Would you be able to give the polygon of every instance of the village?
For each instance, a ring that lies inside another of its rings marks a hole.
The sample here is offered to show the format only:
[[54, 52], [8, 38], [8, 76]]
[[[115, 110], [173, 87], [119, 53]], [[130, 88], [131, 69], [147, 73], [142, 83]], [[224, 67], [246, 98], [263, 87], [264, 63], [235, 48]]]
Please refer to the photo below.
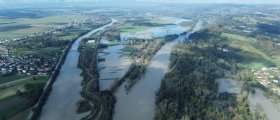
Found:
[[264, 67], [260, 70], [252, 70], [253, 73], [255, 77], [259, 84], [260, 84], [266, 88], [267, 88], [279, 95], [280, 95], [280, 72], [279, 68], [275, 67], [272, 67], [268, 68]]
[[32, 55], [13, 55], [11, 50], [7, 46], [13, 41], [18, 41], [23, 40], [29, 37], [48, 35], [55, 35], [60, 33], [60, 31], [84, 24], [93, 22], [97, 22], [100, 20], [93, 17], [90, 18], [86, 17], [82, 17], [78, 19], [76, 19], [65, 25], [59, 25], [45, 32], [37, 33], [27, 36], [20, 38], [16, 38], [12, 40], [4, 39], [0, 40], [0, 76], [9, 76], [17, 74], [26, 75], [33, 75], [46, 76], [50, 75], [53, 70], [54, 70], [55, 66], [58, 62], [59, 55], [55, 55], [51, 58], [47, 58], [39, 57]]
[[51, 59], [37, 58], [31, 55], [27, 56], [28, 55], [21, 55], [23, 56], [15, 57], [0, 57], [0, 66], [1, 70], [0, 74], [1, 76], [8, 75], [12, 75], [18, 73], [18, 74], [35, 75], [45, 75], [43, 76], [49, 75], [54, 68], [58, 61], [57, 57], [55, 57]]

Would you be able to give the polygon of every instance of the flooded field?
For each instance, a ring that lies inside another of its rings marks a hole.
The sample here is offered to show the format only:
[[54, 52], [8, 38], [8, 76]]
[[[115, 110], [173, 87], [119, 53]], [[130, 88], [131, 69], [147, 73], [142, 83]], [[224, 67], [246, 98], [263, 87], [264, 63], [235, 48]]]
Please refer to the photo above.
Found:
[[[263, 110], [261, 112], [265, 113], [268, 119], [271, 120], [279, 120], [280, 116], [280, 111], [278, 111], [276, 107], [268, 98], [263, 95], [263, 91], [261, 89], [255, 88], [256, 93], [254, 94], [250, 93], [248, 99], [250, 103], [250, 107], [252, 111], [254, 111], [258, 108], [255, 106], [257, 106]], [[220, 79], [218, 80], [219, 86], [219, 91], [222, 92], [234, 93], [236, 94], [240, 93], [241, 87], [242, 87], [242, 83], [233, 79], [228, 79], [229, 78], [225, 79]]]
[[255, 88], [256, 92], [255, 94], [250, 94], [248, 98], [249, 98], [250, 104], [251, 109], [256, 109], [256, 106], [259, 105], [263, 110], [263, 111], [266, 115], [269, 120], [279, 120], [280, 116], [280, 111], [278, 111], [276, 107], [268, 98], [263, 95], [263, 91], [259, 89]]
[[107, 27], [112, 25], [114, 21], [113, 22], [109, 24], [99, 28], [93, 30], [77, 39], [71, 47], [70, 52], [68, 53], [64, 63], [61, 68], [58, 76], [52, 87], [52, 90], [48, 99], [42, 110], [41, 115], [39, 119], [42, 120], [80, 120], [83, 116], [84, 118], [85, 114], [76, 114], [76, 110], [77, 108], [76, 103], [82, 98], [80, 94], [80, 92], [82, 88], [81, 83], [83, 78], [80, 76], [81, 70], [77, 67], [79, 56], [78, 48], [80, 41], [84, 38], [86, 38], [100, 30], [102, 30], [106, 28]]
[[[124, 46], [120, 44], [121, 45], [109, 46], [109, 47], [102, 50], [101, 49], [101, 53], [97, 54], [100, 56], [98, 57], [106, 60], [104, 61], [100, 61], [98, 64], [100, 71], [100, 76], [99, 80], [100, 86], [100, 90], [103, 90], [110, 89], [111, 85], [113, 84], [115, 80], [118, 80], [123, 77], [126, 72], [128, 69], [131, 63], [127, 56], [123, 55], [122, 51], [120, 50], [124, 48]], [[102, 41], [103, 43], [107, 43], [107, 41]]]
[[[154, 116], [155, 104], [155, 93], [158, 89], [160, 86], [161, 80], [168, 71], [168, 67], [170, 54], [173, 47], [180, 41], [182, 41], [186, 39], [189, 35], [190, 34], [187, 34], [182, 36], [171, 42], [166, 43], [156, 54], [150, 62], [150, 63], [145, 74], [142, 76], [140, 81], [135, 85], [134, 86], [128, 94], [127, 93], [125, 89], [125, 84], [122, 84], [115, 94], [117, 98], [117, 102], [115, 106], [115, 113], [113, 119], [116, 120], [152, 120]], [[196, 27], [197, 28], [201, 28], [201, 21], [199, 21]]]
[[136, 38], [141, 39], [150, 39], [156, 37], [162, 37], [167, 35], [176, 34], [180, 34], [189, 30], [188, 28], [183, 27], [177, 24], [184, 22], [191, 21], [187, 19], [186, 19], [171, 17], [162, 17], [158, 18], [169, 22], [173, 24], [160, 26], [159, 27], [155, 27], [148, 29], [144, 31], [134, 32], [125, 32], [120, 34], [121, 40], [124, 41], [130, 39]]
[[218, 79], [219, 87], [219, 92], [224, 93], [222, 92], [232, 93], [239, 94], [241, 91], [242, 87], [242, 83], [236, 80], [228, 78], [220, 78], [222, 79]]

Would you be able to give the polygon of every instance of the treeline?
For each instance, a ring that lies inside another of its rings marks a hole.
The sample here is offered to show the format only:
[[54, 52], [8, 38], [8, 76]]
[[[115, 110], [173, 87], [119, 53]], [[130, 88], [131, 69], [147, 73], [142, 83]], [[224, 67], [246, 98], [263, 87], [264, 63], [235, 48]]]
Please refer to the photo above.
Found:
[[257, 26], [258, 29], [263, 32], [275, 34], [280, 34], [280, 23], [270, 24], [262, 23], [258, 23]]
[[205, 42], [209, 45], [210, 45], [215, 48], [216, 47], [227, 47], [228, 42], [228, 38], [226, 37], [221, 36], [222, 32], [220, 31], [212, 30], [208, 29], [204, 29], [202, 30], [201, 30], [190, 35], [189, 38], [193, 43], [197, 43], [197, 44], [201, 43], [205, 43]]
[[28, 103], [29, 105], [27, 106], [31, 106], [35, 104], [40, 97], [43, 92], [45, 84], [46, 83], [28, 83], [24, 85], [24, 87], [25, 91], [23, 91], [17, 90], [17, 95], [24, 98], [28, 99]]
[[223, 53], [212, 47], [216, 45], [226, 45], [221, 42], [212, 42], [217, 40], [221, 41], [226, 38], [218, 38], [218, 34], [209, 30], [200, 32], [207, 34], [205, 35], [195, 34], [190, 38], [198, 41], [181, 43], [174, 48], [170, 57], [171, 61], [170, 66], [172, 69], [163, 79], [159, 90], [156, 94], [156, 107], [155, 120], [174, 120], [178, 119], [189, 120], [194, 120], [199, 119], [206, 120], [210, 119], [214, 120], [243, 119], [249, 120], [252, 119], [247, 98], [247, 96], [238, 95], [227, 93], [220, 93], [218, 90], [218, 84], [216, 79], [236, 73], [238, 70], [237, 64]]
[[165, 24], [153, 23], [146, 19], [147, 18], [138, 17], [137, 19], [133, 20], [126, 20], [126, 22], [136, 26], [143, 26], [156, 27], [164, 25], [168, 25], [170, 24]]
[[163, 37], [155, 38], [151, 40], [132, 40], [134, 41], [130, 43], [133, 44], [143, 44], [143, 48], [141, 49], [137, 49], [130, 54], [138, 53], [141, 59], [139, 63], [133, 63], [128, 70], [124, 76], [123, 79], [126, 79], [127, 82], [126, 83], [125, 88], [128, 93], [130, 90], [137, 82], [146, 71], [146, 68], [153, 57], [161, 48], [165, 43], [165, 42], [169, 42], [174, 40], [180, 36], [176, 34], [171, 34], [173, 35], [167, 35]]
[[[97, 61], [97, 53], [96, 49], [88, 48], [84, 48], [86, 49], [80, 49], [80, 53], [79, 62], [78, 66], [82, 69], [82, 74], [83, 78], [82, 85], [83, 87], [81, 92], [82, 98], [83, 96], [86, 100], [85, 101], [81, 101], [78, 103], [78, 107], [77, 112], [86, 112], [89, 110], [91, 110], [90, 114], [84, 118], [83, 119], [85, 120], [94, 119], [111, 120], [112, 118], [114, 106], [116, 99], [112, 92], [113, 91], [107, 90], [109, 91], [100, 91], [99, 88], [99, 74]], [[90, 102], [93, 104], [88, 104], [88, 102]], [[98, 114], [101, 113], [100, 115]]]
[[[59, 62], [56, 66], [54, 71], [52, 73], [47, 83], [44, 87], [42, 86], [41, 86], [43, 90], [42, 95], [41, 93], [39, 99], [35, 99], [37, 100], [37, 103], [33, 106], [32, 110], [29, 115], [27, 119], [28, 120], [36, 120], [38, 119], [40, 115], [44, 105], [47, 100], [50, 93], [52, 89], [52, 86], [56, 79], [59, 74], [61, 67], [65, 61], [67, 53], [68, 53], [70, 49], [70, 45], [71, 44], [67, 45], [62, 54], [59, 60]], [[70, 42], [72, 43], [75, 41]]]
[[153, 57], [161, 48], [164, 44], [165, 44], [164, 39], [167, 41], [171, 41], [171, 38], [174, 38], [174, 36], [169, 36], [169, 37], [165, 39], [165, 37], [153, 39], [154, 40], [145, 40], [142, 42], [141, 40], [137, 40], [139, 41], [134, 43], [135, 44], [139, 44], [137, 43], [143, 44], [143, 47], [141, 49], [137, 49], [136, 51], [131, 52], [131, 54], [138, 54], [138, 56], [140, 60], [139, 62], [136, 62], [132, 64], [124, 76], [123, 80], [124, 79], [127, 81], [125, 87], [127, 92], [129, 92], [132, 87], [139, 81], [142, 75], [146, 72], [146, 68]]
[[146, 70], [146, 65], [142, 64], [140, 64], [132, 63], [129, 68], [125, 75], [124, 74], [124, 78], [128, 79], [127, 80], [127, 84], [126, 82], [125, 88], [127, 92], [130, 91], [130, 90], [137, 82], [145, 72]]
[[173, 34], [171, 35], [166, 35], [164, 38], [166, 42], [171, 41], [172, 41], [180, 36], [177, 34]]
[[280, 50], [280, 46], [278, 45], [277, 44], [277, 43], [270, 40], [264, 39], [257, 39], [257, 40], [253, 45], [254, 47], [260, 50], [266, 54], [266, 55], [270, 56], [279, 55]]
[[66, 40], [58, 40], [57, 37], [50, 35], [41, 35], [39, 36], [35, 36], [26, 38], [26, 39], [15, 42], [10, 44], [12, 47], [19, 48], [23, 48], [27, 49], [25, 48], [32, 49], [42, 48], [51, 47], [63, 47], [70, 43], [72, 41]]
[[[223, 77], [228, 70], [227, 69], [233, 67], [229, 64], [221, 64], [217, 63], [218, 59], [215, 59], [215, 57], [209, 57], [209, 54], [203, 54], [209, 52], [208, 48], [201, 48], [194, 46], [190, 47], [190, 46], [186, 44], [182, 44], [178, 50], [187, 52], [183, 53], [173, 53], [171, 57], [172, 62], [176, 62], [175, 68], [169, 73], [165, 77], [162, 82], [158, 94], [157, 92], [156, 101], [157, 106], [155, 119], [159, 120], [188, 119], [233, 119], [233, 117], [250, 119], [248, 103], [238, 103], [236, 96], [231, 94], [218, 92], [218, 84], [215, 80], [218, 78]], [[198, 51], [204, 51], [202, 52], [196, 52]]]

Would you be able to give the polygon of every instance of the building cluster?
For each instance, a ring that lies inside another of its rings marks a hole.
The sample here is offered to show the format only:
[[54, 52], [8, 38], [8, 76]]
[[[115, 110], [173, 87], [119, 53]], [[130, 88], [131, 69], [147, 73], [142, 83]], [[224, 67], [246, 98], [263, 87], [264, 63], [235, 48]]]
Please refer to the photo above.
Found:
[[[13, 73], [31, 75], [49, 75], [54, 70], [56, 65], [58, 62], [58, 56], [51, 58], [48, 59], [40, 58], [30, 55], [26, 55], [14, 56], [11, 54], [11, 50], [6, 46], [11, 42], [13, 42], [13, 40], [9, 40], [3, 39], [5, 40], [0, 40], [0, 76], [7, 75], [13, 75]], [[100, 23], [105, 22], [100, 19], [96, 17], [92, 17], [88, 18], [86, 17], [82, 17], [82, 18], [74, 20], [68, 24], [55, 27], [54, 29], [49, 30], [45, 32], [37, 33], [30, 36], [35, 36], [47, 34], [54, 34], [64, 29], [66, 29], [70, 27], [80, 25], [82, 24], [95, 22], [96, 23]], [[26, 36], [27, 37], [13, 39], [18, 40], [25, 39], [28, 37]]]
[[45, 59], [43, 58], [38, 58], [31, 55], [21, 55], [23, 56], [15, 57], [0, 57], [0, 75], [10, 74], [12, 73], [16, 73], [30, 75], [49, 75], [54, 69], [56, 64], [58, 63], [58, 59], [56, 58]]
[[270, 67], [272, 68], [262, 68], [262, 70], [258, 71], [257, 70], [253, 70], [254, 74], [254, 77], [255, 75], [257, 81], [262, 85], [267, 88], [271, 87], [271, 90], [280, 95], [280, 88], [276, 86], [279, 86], [280, 84], [280, 71], [279, 69], [275, 67]]

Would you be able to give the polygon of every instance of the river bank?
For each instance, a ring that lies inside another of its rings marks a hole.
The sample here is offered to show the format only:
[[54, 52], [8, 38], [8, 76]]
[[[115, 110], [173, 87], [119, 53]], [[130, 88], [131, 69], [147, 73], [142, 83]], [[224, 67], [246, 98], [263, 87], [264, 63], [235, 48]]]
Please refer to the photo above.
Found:
[[[155, 93], [158, 89], [160, 86], [161, 80], [168, 71], [169, 69], [169, 59], [172, 48], [180, 41], [183, 41], [190, 35], [188, 34], [181, 36], [175, 40], [166, 43], [155, 55], [151, 60], [144, 75], [142, 75], [141, 80], [136, 84], [134, 86], [128, 95], [126, 91], [123, 83], [116, 92], [115, 94], [117, 98], [117, 102], [115, 106], [115, 113], [113, 119], [116, 120], [144, 120], [142, 119], [148, 120], [152, 120], [154, 116], [155, 111]], [[201, 23], [196, 25], [197, 28], [202, 28], [200, 27]]]
[[56, 66], [53, 73], [51, 75], [47, 83], [44, 88], [44, 91], [38, 101], [37, 104], [34, 105], [27, 119], [30, 120], [34, 120], [38, 118], [39, 117], [43, 107], [50, 93], [52, 88], [51, 88], [57, 77], [60, 71], [61, 67], [65, 61], [67, 55], [71, 47], [71, 46], [75, 41], [75, 40], [84, 35], [85, 34], [82, 34], [80, 35], [76, 38], [72, 40], [70, 44], [67, 45], [65, 49], [64, 49], [62, 54], [57, 65]]
[[[78, 110], [80, 109], [88, 108], [89, 114], [87, 111], [83, 111], [83, 112], [88, 115], [82, 118], [83, 120], [92, 119], [100, 120], [98, 119], [107, 120], [111, 120], [112, 118], [114, 104], [116, 100], [111, 91], [107, 90], [103, 91], [100, 91], [99, 79], [100, 77], [100, 71], [98, 63], [99, 59], [98, 50], [100, 45], [99, 45], [101, 41], [100, 35], [101, 37], [104, 33], [104, 32], [108, 30], [106, 26], [106, 29], [100, 30], [100, 33], [94, 35], [99, 37], [96, 40], [96, 46], [94, 47], [88, 47], [84, 46], [84, 47], [79, 46], [79, 53], [80, 53], [79, 57], [78, 66], [82, 71], [81, 76], [83, 76], [82, 84], [81, 96], [85, 99], [80, 101], [84, 102], [89, 104], [82, 106], [78, 106]], [[110, 26], [114, 24], [117, 21], [113, 19]], [[86, 42], [86, 39], [83, 41], [82, 42]]]
[[[53, 85], [49, 85], [49, 89], [48, 92], [52, 91], [47, 100], [46, 103], [42, 109], [41, 115], [40, 118], [42, 120], [47, 119], [58, 120], [62, 118], [76, 119], [80, 119], [80, 118], [85, 115], [77, 115], [76, 112], [76, 103], [81, 97], [79, 93], [81, 89], [80, 82], [81, 84], [82, 77], [79, 76], [81, 72], [77, 67], [79, 53], [77, 51], [79, 43], [82, 39], [87, 37], [96, 32], [103, 29], [108, 26], [108, 24], [106, 25], [95, 29], [81, 36], [77, 39], [73, 41], [71, 47], [68, 47], [68, 52], [64, 54], [64, 56], [65, 62], [61, 62], [60, 67], [61, 65], [61, 68], [58, 75], [58, 72], [55, 79], [54, 77], [53, 80], [57, 82], [53, 82], [52, 81]], [[69, 99], [65, 100], [65, 97], [70, 97], [71, 95], [71, 99]], [[45, 102], [41, 101], [42, 107]], [[45, 95], [46, 98], [49, 95]]]
[[255, 89], [255, 94], [250, 93], [248, 97], [248, 98], [250, 102], [250, 107], [252, 110], [250, 111], [256, 111], [260, 112], [265, 113], [267, 118], [270, 120], [278, 120], [279, 117], [280, 119], [280, 113], [277, 109], [275, 105], [265, 96], [263, 95], [264, 93], [261, 89], [257, 88], [253, 88]]

